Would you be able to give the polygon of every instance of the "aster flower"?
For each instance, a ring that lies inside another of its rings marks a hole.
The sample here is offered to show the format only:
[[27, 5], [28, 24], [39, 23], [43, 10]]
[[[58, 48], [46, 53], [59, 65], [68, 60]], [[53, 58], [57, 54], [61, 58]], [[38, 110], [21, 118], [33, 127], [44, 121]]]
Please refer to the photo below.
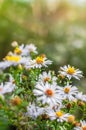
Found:
[[44, 82], [45, 83], [51, 81], [51, 82], [55, 82], [57, 79], [57, 77], [56, 76], [52, 76], [51, 72], [50, 70], [47, 74], [47, 72], [43, 72], [43, 73], [39, 75], [39, 79], [38, 82]]
[[32, 44], [24, 46], [24, 45], [23, 43], [20, 47], [19, 45], [15, 47], [17, 48], [14, 49], [14, 53], [18, 55], [25, 56], [30, 56], [30, 54], [31, 52], [36, 53], [37, 53], [36, 49], [38, 48], [36, 46]]
[[34, 44], [30, 43], [32, 44], [26, 45], [25, 49], [27, 49], [30, 54], [32, 52], [37, 54], [38, 52], [37, 53], [37, 48]]
[[8, 82], [2, 83], [1, 82], [0, 89], [0, 94], [2, 94], [3, 96], [3, 94], [12, 92], [15, 88], [17, 86], [13, 83], [13, 79], [10, 75], [10, 78]]
[[42, 81], [41, 83], [37, 83], [37, 85], [36, 85], [34, 90], [33, 91], [34, 95], [37, 97], [37, 101], [42, 101], [43, 104], [47, 104], [46, 103], [51, 106], [58, 105], [56, 104], [61, 104], [61, 96], [58, 94], [57, 87], [56, 83], [50, 84], [47, 82], [44, 84]]
[[26, 68], [39, 68], [46, 67], [52, 63], [53, 62], [47, 59], [47, 58], [42, 56], [38, 56], [38, 57], [35, 58], [37, 59], [30, 60], [30, 61], [27, 65], [26, 63]]
[[80, 121], [81, 126], [78, 126], [73, 129], [75, 130], [86, 130], [86, 121], [85, 120], [81, 121], [83, 120]]
[[4, 70], [5, 69], [11, 66], [16, 66], [20, 64], [26, 65], [24, 64], [28, 63], [31, 58], [32, 57], [20, 57], [22, 56], [11, 54], [13, 55], [7, 55], [4, 59], [4, 61], [0, 62], [0, 69]]
[[68, 120], [69, 114], [70, 113], [66, 113], [66, 115], [62, 110], [58, 109], [56, 110], [49, 108], [51, 109], [47, 109], [46, 112], [47, 116], [48, 115], [51, 120], [55, 120], [56, 118], [57, 122], [63, 122]]
[[81, 92], [79, 92], [76, 96], [77, 99], [82, 101], [86, 102], [86, 95], [85, 95]]
[[44, 108], [42, 108], [38, 106], [34, 103], [31, 104], [31, 102], [29, 106], [27, 106], [27, 111], [26, 116], [28, 116], [32, 118], [33, 119], [35, 119], [39, 116], [43, 114], [44, 114]]
[[60, 67], [60, 69], [59, 73], [65, 76], [70, 80], [72, 77], [76, 79], [80, 80], [80, 79], [82, 76], [82, 71], [81, 71], [78, 69], [76, 69], [72, 66], [69, 65], [67, 66]]
[[63, 87], [59, 87], [57, 88], [58, 92], [62, 97], [64, 99], [68, 99], [70, 101], [74, 100], [76, 95], [77, 95], [78, 91], [77, 87], [71, 85], [70, 86], [68, 82], [67, 85]]
[[8, 61], [3, 61], [1, 62], [0, 63], [0, 70], [3, 70], [13, 65], [13, 63]]
[[25, 51], [26, 51], [24, 48], [24, 44], [20, 45], [19, 47], [19, 45], [15, 47], [14, 52], [14, 54], [19, 55], [25, 55]]

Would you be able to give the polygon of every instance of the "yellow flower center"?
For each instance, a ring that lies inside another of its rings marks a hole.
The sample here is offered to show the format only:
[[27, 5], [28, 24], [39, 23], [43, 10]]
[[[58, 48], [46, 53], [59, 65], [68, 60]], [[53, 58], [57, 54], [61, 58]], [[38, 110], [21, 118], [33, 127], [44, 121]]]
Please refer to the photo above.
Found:
[[20, 57], [18, 56], [7, 56], [4, 58], [8, 61], [20, 62], [18, 61], [20, 61]]
[[70, 67], [67, 69], [67, 73], [71, 75], [75, 73], [75, 68], [74, 67]]
[[50, 97], [53, 96], [54, 93], [53, 90], [49, 89], [47, 89], [45, 93], [46, 95]]
[[70, 88], [66, 87], [65, 86], [64, 91], [65, 93], [69, 93], [70, 92]]
[[86, 126], [85, 126], [81, 128], [83, 129], [81, 130], [86, 130]]
[[38, 64], [42, 64], [44, 62], [44, 58], [40, 56], [36, 58], [36, 63]]
[[17, 54], [21, 54], [23, 52], [18, 48], [19, 47], [15, 48], [14, 53]]
[[71, 115], [68, 117], [68, 122], [73, 123], [75, 120], [75, 116]]
[[57, 111], [56, 114], [57, 117], [59, 117], [63, 116], [63, 112], [61, 111]]
[[49, 76], [48, 78], [47, 76], [45, 79], [44, 77], [44, 82], [46, 82], [50, 80]]

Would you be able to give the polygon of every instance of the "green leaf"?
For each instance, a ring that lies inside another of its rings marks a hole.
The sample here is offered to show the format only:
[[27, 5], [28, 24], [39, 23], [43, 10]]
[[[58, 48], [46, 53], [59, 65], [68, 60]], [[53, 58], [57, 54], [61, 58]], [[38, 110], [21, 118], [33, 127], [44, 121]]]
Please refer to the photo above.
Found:
[[24, 90], [24, 88], [20, 88], [16, 90], [15, 93], [17, 95], [23, 92]]

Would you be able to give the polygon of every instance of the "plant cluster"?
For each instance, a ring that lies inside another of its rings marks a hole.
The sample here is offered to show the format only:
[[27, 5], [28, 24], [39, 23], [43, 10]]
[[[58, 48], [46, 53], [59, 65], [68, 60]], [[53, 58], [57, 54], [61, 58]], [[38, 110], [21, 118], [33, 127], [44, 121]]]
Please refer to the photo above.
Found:
[[55, 73], [54, 71], [48, 69], [48, 66], [53, 62], [47, 58], [45, 54], [38, 54], [36, 46], [34, 44], [24, 45], [25, 44], [20, 45], [19, 46], [17, 42], [13, 42], [12, 45], [15, 49], [13, 51], [8, 53], [5, 57], [0, 63], [0, 122], [2, 121], [3, 126], [2, 127], [6, 124], [12, 128], [13, 126], [17, 130], [50, 130], [86, 130], [86, 95], [81, 92], [80, 93], [78, 89], [75, 85], [75, 80], [73, 79], [79, 80], [83, 77], [82, 73], [83, 72], [78, 69], [77, 69], [73, 66], [69, 65], [61, 67], [60, 67], [59, 71]]

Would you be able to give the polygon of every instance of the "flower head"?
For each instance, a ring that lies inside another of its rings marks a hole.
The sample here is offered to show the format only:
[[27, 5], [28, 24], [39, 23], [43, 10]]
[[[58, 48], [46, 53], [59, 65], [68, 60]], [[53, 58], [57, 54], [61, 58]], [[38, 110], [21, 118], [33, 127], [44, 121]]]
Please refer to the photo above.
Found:
[[8, 82], [2, 83], [1, 82], [0, 89], [0, 94], [2, 94], [2, 95], [7, 93], [11, 93], [15, 88], [17, 86], [13, 83], [13, 79], [10, 75], [10, 78]]
[[15, 47], [14, 52], [14, 54], [24, 56], [30, 56], [28, 49], [27, 50], [26, 45], [25, 47], [23, 43], [22, 45], [19, 46], [19, 45]]
[[30, 56], [28, 57], [23, 57], [19, 55], [11, 54], [13, 55], [7, 55], [4, 59], [4, 61], [0, 62], [0, 69], [4, 70], [5, 69], [11, 66], [16, 66], [22, 64], [22, 65], [26, 65], [29, 61], [30, 59], [31, 61], [31, 57]]
[[38, 52], [37, 51], [37, 47], [33, 44], [31, 43], [30, 45], [26, 45], [26, 47], [25, 47], [28, 51], [29, 53], [33, 52], [37, 54]]
[[62, 97], [64, 99], [68, 99], [70, 101], [74, 100], [76, 95], [77, 95], [78, 91], [77, 87], [71, 85], [70, 86], [68, 82], [67, 85], [63, 87], [58, 87], [57, 90], [58, 88], [58, 92]]
[[82, 71], [78, 70], [80, 69], [75, 69], [73, 66], [67, 65], [69, 66], [65, 66], [61, 67], [59, 73], [65, 76], [68, 76], [66, 77], [70, 80], [72, 77], [79, 80], [82, 76]]
[[51, 81], [51, 82], [55, 82], [57, 79], [57, 77], [56, 76], [52, 76], [51, 72], [50, 70], [47, 74], [47, 72], [43, 72], [43, 73], [39, 75], [39, 79], [38, 82], [44, 82], [45, 83]]
[[34, 90], [33, 91], [34, 95], [37, 96], [37, 100], [40, 101], [42, 101], [43, 104], [47, 103], [48, 105], [53, 106], [57, 104], [61, 104], [61, 96], [59, 96], [59, 94], [57, 92], [57, 87], [56, 83], [50, 84], [47, 82], [44, 84], [42, 81], [41, 83], [37, 83], [37, 85], [36, 85]]
[[56, 110], [50, 108], [46, 110], [46, 114], [48, 115], [51, 120], [55, 120], [56, 118], [57, 122], [62, 122], [67, 121], [69, 114], [70, 113], [65, 113], [61, 110], [59, 108]]
[[82, 101], [86, 102], [86, 95], [81, 92], [79, 92], [76, 96], [77, 99]]
[[28, 64], [26, 64], [26, 68], [39, 68], [46, 67], [52, 63], [53, 62], [49, 60], [45, 57], [39, 56], [37, 57], [35, 58], [37, 59], [30, 60]]
[[32, 118], [32, 119], [36, 119], [36, 118], [44, 113], [44, 108], [42, 108], [38, 106], [34, 103], [33, 103], [28, 106], [27, 107], [27, 111], [26, 116], [28, 116]]

